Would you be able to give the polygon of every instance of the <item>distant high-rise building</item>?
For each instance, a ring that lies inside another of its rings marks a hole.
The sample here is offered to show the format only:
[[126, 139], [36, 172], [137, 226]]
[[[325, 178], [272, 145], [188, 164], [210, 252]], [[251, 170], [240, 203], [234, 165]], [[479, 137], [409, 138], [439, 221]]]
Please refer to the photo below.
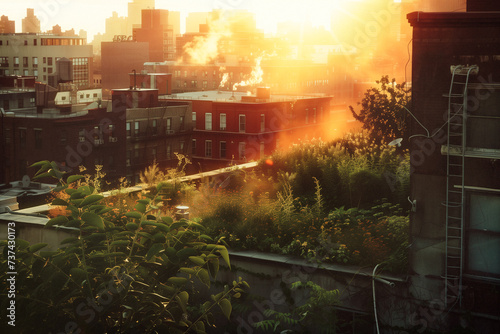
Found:
[[141, 26], [142, 10], [145, 9], [155, 9], [155, 0], [134, 0], [128, 4], [128, 13], [127, 34], [131, 36], [133, 32], [133, 28]]
[[161, 9], [146, 9], [142, 11], [142, 22], [141, 26], [133, 29], [133, 39], [138, 42], [149, 42], [149, 61], [154, 62], [161, 62], [165, 60], [174, 60], [175, 56], [174, 37], [172, 25], [169, 24], [169, 11]]
[[172, 28], [173, 35], [174, 41], [174, 48], [176, 44], [176, 38], [181, 35], [180, 26], [180, 12], [176, 11], [169, 11], [168, 14], [168, 23]]
[[15, 33], [15, 21], [11, 20], [8, 19], [8, 16], [3, 15], [0, 19], [0, 33]]
[[208, 12], [192, 12], [187, 15], [186, 20], [186, 33], [196, 33], [200, 32], [198, 27], [202, 24], [207, 24], [207, 22], [209, 14]]
[[26, 17], [22, 19], [22, 32], [25, 33], [39, 33], [41, 32], [40, 25], [40, 21], [34, 14], [34, 9], [32, 8], [28, 8], [27, 11], [27, 15]]
[[117, 12], [115, 10], [112, 14], [112, 17], [106, 19], [105, 27], [106, 29], [103, 39], [105, 41], [112, 41], [116, 35], [124, 35], [129, 36], [132, 34], [127, 31], [128, 19], [125, 17], [119, 17]]
[[51, 34], [14, 34], [10, 35], [0, 35], [0, 75], [13, 75], [34, 76], [36, 80], [45, 83], [49, 83], [50, 76], [56, 72], [56, 61], [60, 58], [67, 58], [72, 61], [74, 78], [73, 83], [77, 88], [91, 86], [92, 82], [92, 64], [93, 54], [91, 45], [86, 45], [86, 41], [73, 34], [73, 36], [66, 36]]

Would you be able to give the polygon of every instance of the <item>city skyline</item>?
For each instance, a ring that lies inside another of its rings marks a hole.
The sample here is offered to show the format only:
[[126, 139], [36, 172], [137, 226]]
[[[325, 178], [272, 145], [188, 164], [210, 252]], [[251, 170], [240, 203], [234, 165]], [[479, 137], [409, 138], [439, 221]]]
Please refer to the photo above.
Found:
[[[332, 14], [344, 2], [365, 2], [370, 3], [388, 0], [338, 0], [334, 1], [316, 0], [312, 2], [275, 0], [275, 1], [254, 0], [250, 1], [222, 0], [205, 1], [199, 0], [191, 0], [180, 3], [167, 0], [156, 0], [155, 8], [181, 12], [181, 33], [185, 33], [185, 20], [188, 13], [193, 12], [209, 12], [215, 9], [238, 10], [248, 10], [256, 15], [257, 27], [267, 33], [275, 33], [278, 23], [291, 21], [301, 23], [309, 22], [313, 26], [322, 26], [329, 31]], [[84, 5], [76, 1], [69, 2], [65, 0], [38, 1], [32, 0], [22, 0], [3, 4], [1, 15], [5, 15], [16, 22], [16, 32], [21, 32], [22, 20], [26, 15], [27, 8], [33, 8], [35, 14], [40, 21], [42, 33], [49, 30], [57, 24], [64, 30], [74, 29], [77, 34], [82, 29], [88, 33], [88, 42], [92, 41], [95, 34], [105, 32], [105, 21], [115, 13], [122, 17], [126, 17], [128, 0], [118, 0], [105, 2], [94, 0], [86, 0]], [[393, 0], [397, 3], [402, 0]]]

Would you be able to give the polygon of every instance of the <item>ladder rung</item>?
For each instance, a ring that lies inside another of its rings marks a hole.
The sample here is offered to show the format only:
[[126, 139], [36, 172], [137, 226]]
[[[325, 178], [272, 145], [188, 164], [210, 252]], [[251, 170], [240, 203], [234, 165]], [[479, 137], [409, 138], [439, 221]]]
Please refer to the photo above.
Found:
[[450, 238], [453, 239], [460, 239], [463, 237], [459, 236], [448, 236], [449, 240]]
[[453, 94], [444, 94], [443, 97], [453, 98], [458, 97], [464, 97], [464, 95], [462, 94], [457, 94], [451, 93]]
[[453, 256], [449, 255], [446, 257], [453, 259], [461, 259], [461, 257], [459, 256]]
[[455, 269], [460, 269], [460, 267], [458, 266], [448, 266], [448, 268]]
[[463, 176], [462, 175], [452, 174], [447, 175], [450, 177], [458, 177], [462, 178]]
[[457, 167], [461, 167], [464, 165], [460, 164], [451, 164], [450, 162], [449, 166]]
[[447, 246], [447, 248], [452, 249], [460, 250], [463, 248], [459, 247]]
[[463, 218], [451, 216], [448, 216], [448, 218], [459, 220], [460, 220]]
[[448, 226], [448, 229], [459, 230], [463, 230], [459, 227], [456, 227]]
[[463, 192], [459, 191], [450, 190], [449, 193], [462, 194], [462, 193]]

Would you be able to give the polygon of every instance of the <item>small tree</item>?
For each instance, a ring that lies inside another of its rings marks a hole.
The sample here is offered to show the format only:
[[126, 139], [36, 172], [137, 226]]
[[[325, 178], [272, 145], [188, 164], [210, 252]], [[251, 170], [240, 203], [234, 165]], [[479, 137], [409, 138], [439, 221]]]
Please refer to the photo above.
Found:
[[357, 114], [352, 106], [349, 107], [355, 119], [363, 123], [363, 128], [369, 131], [370, 137], [378, 143], [386, 143], [397, 138], [408, 139], [408, 126], [407, 117], [408, 113], [405, 109], [409, 104], [408, 90], [405, 83], [400, 84], [396, 84], [395, 79], [389, 80], [389, 76], [383, 76], [380, 80], [376, 82], [380, 87], [373, 87], [367, 90], [361, 102], [357, 102], [361, 107]]
[[[204, 234], [204, 227], [196, 222], [184, 220], [175, 221], [160, 211], [161, 197], [157, 195], [161, 186], [136, 201], [134, 209], [120, 214], [121, 219], [109, 219], [113, 208], [106, 205], [94, 186], [80, 182], [86, 177], [78, 175], [72, 175], [66, 178], [54, 162], [43, 161], [33, 165], [40, 168], [37, 177], [53, 176], [59, 181], [56, 190], [70, 195], [64, 199], [56, 197], [51, 204], [63, 207], [69, 212], [69, 216], [58, 216], [49, 220], [46, 226], [63, 226], [68, 231], [73, 231], [74, 235], [62, 241], [62, 247], [56, 251], [43, 251], [47, 244], [30, 245], [25, 241], [17, 239], [15, 247], [17, 279], [16, 284], [16, 307], [23, 312], [16, 313], [16, 329], [21, 333], [204, 333], [206, 326], [213, 326], [213, 312], [219, 310], [229, 319], [232, 310], [231, 299], [239, 297], [247, 283], [240, 279], [207, 301], [196, 288], [203, 285], [208, 288], [218, 274], [220, 257], [230, 266], [228, 252], [225, 246]], [[4, 252], [0, 259], [0, 287], [6, 292], [7, 254], [8, 248], [6, 242], [1, 242]], [[3, 292], [1, 307], [6, 310], [8, 300]], [[196, 281], [202, 284], [193, 285]]]

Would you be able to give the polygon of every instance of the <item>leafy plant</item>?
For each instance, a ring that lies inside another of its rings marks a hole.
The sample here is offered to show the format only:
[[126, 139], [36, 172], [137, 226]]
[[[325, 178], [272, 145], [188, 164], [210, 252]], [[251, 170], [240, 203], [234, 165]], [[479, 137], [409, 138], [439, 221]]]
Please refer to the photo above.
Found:
[[[73, 233], [72, 237], [63, 240], [61, 248], [56, 251], [42, 251], [46, 244], [29, 245], [26, 241], [16, 239], [17, 273], [16, 287], [19, 292], [16, 298], [16, 306], [19, 310], [16, 321], [18, 331], [26, 333], [36, 332], [101, 333], [204, 333], [207, 327], [214, 326], [213, 313], [219, 311], [228, 319], [231, 315], [232, 307], [231, 300], [240, 297], [249, 285], [240, 279], [206, 301], [193, 283], [198, 282], [207, 289], [218, 275], [220, 257], [230, 267], [229, 254], [221, 239], [215, 240], [204, 234], [204, 227], [197, 222], [184, 220], [176, 221], [162, 213], [159, 207], [161, 186], [138, 199], [132, 211], [123, 213], [120, 219], [109, 220], [114, 209], [104, 204], [103, 198], [92, 185], [83, 185], [73, 188], [69, 187], [85, 176], [73, 175], [66, 178], [54, 162], [43, 161], [32, 165], [39, 168], [37, 177], [51, 176], [58, 179], [57, 191], [70, 195], [68, 199], [55, 198], [51, 204], [64, 207], [70, 212], [69, 216], [58, 216], [49, 220], [46, 226], [60, 226]], [[6, 283], [7, 259], [4, 246], [4, 253], [0, 263], [2, 284]], [[189, 305], [201, 305], [197, 314], [191, 314]], [[6, 307], [7, 298], [2, 298], [2, 307]]]
[[263, 312], [268, 319], [252, 324], [253, 326], [266, 332], [286, 332], [292, 330], [303, 333], [336, 333], [337, 319], [335, 309], [340, 303], [338, 290], [325, 290], [318, 285], [310, 281], [304, 283], [299, 281], [292, 284], [291, 289], [296, 291], [301, 290], [308, 295], [307, 300], [300, 305], [291, 305], [291, 312], [279, 312], [272, 309], [268, 309]]

